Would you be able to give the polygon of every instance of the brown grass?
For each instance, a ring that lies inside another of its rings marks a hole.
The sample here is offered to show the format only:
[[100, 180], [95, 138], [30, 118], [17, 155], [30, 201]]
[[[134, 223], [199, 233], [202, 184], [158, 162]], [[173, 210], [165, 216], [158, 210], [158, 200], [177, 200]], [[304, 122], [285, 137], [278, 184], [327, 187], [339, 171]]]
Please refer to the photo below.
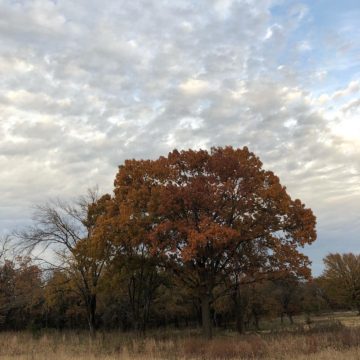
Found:
[[73, 359], [86, 360], [98, 359], [103, 360], [120, 359], [124, 360], [167, 359], [192, 359], [196, 360], [205, 359], [292, 359], [296, 360], [315, 359], [333, 360], [360, 359], [360, 327], [356, 326], [347, 327], [336, 321], [326, 321], [322, 319], [308, 327], [301, 326], [295, 327], [290, 331], [282, 331], [259, 334], [249, 334], [241, 336], [230, 332], [219, 333], [212, 341], [203, 340], [197, 330], [188, 331], [157, 331], [150, 334], [145, 338], [134, 334], [126, 334], [117, 332], [99, 333], [95, 339], [90, 339], [86, 332], [46, 332], [33, 334], [25, 332], [8, 332], [0, 333], [0, 359], [23, 359], [46, 360], [50, 359], [67, 360]]

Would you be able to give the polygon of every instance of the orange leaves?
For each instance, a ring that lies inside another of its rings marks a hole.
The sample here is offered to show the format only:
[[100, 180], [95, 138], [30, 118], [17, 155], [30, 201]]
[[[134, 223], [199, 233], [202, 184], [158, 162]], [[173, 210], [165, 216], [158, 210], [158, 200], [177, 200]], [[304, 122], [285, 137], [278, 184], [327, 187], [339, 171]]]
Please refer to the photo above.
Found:
[[216, 272], [220, 264], [226, 264], [226, 267], [236, 269], [244, 260], [252, 266], [266, 268], [270, 266], [279, 269], [289, 266], [294, 271], [305, 275], [308, 262], [307, 258], [298, 253], [297, 247], [310, 243], [316, 239], [315, 218], [310, 209], [306, 209], [299, 200], [293, 201], [279, 182], [279, 178], [270, 171], [263, 170], [261, 161], [246, 148], [240, 149], [216, 147], [210, 151], [200, 150], [174, 151], [156, 160], [128, 160], [119, 169], [115, 182], [115, 196], [114, 201], [119, 211], [118, 222], [123, 228], [127, 228], [129, 236], [136, 236], [138, 241], [148, 243], [154, 252], [162, 254], [183, 264], [189, 263], [207, 267]]
[[189, 229], [187, 236], [187, 246], [184, 247], [183, 253], [183, 257], [186, 262], [199, 255], [207, 257], [212, 253], [215, 258], [216, 254], [220, 251], [226, 250], [229, 246], [229, 244], [236, 244], [240, 237], [239, 231], [235, 230], [231, 228], [222, 226], [213, 222], [208, 217], [200, 222], [197, 230], [193, 229]]

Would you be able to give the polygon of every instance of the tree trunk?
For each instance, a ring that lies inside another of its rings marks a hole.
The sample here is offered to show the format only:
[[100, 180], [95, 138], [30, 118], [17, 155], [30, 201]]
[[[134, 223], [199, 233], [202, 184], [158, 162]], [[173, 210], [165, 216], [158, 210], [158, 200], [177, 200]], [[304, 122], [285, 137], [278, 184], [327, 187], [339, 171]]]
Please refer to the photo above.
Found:
[[96, 333], [96, 307], [97, 305], [96, 296], [97, 295], [93, 294], [89, 296], [87, 307], [88, 305], [88, 321], [89, 329], [91, 337], [94, 337]]
[[360, 302], [358, 302], [356, 303], [357, 313], [358, 311], [357, 316], [360, 316]]
[[199, 327], [202, 327], [202, 319], [201, 304], [201, 300], [200, 302], [200, 306], [195, 306], [196, 314], [197, 322]]
[[210, 340], [212, 337], [212, 330], [210, 312], [210, 298], [209, 294], [205, 294], [201, 297], [201, 301], [202, 321], [203, 336]]
[[174, 322], [174, 326], [177, 330], [178, 329], [180, 328], [179, 321], [178, 317], [176, 316], [175, 315]]
[[244, 332], [244, 320], [242, 308], [243, 307], [239, 306], [236, 309], [236, 329], [239, 334], [243, 334]]
[[259, 322], [259, 318], [256, 316], [254, 319], [254, 324], [257, 332], [258, 331], [260, 330]]
[[260, 329], [259, 322], [260, 321], [259, 316], [257, 312], [253, 310], [252, 314], [253, 312], [254, 324], [257, 331], [261, 330]]
[[232, 293], [232, 298], [234, 305], [235, 313], [235, 317], [236, 329], [239, 334], [243, 334], [244, 332], [244, 314], [243, 307], [244, 309], [240, 292], [240, 285], [238, 284], [234, 290], [233, 295]]

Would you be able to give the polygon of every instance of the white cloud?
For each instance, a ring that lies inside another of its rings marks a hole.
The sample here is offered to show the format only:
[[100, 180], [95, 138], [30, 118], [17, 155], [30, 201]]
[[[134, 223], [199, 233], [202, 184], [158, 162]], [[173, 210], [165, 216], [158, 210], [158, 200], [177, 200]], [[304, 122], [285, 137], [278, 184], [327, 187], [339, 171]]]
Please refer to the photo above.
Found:
[[336, 100], [337, 99], [353, 94], [360, 91], [360, 82], [355, 80], [353, 81], [352, 81], [344, 88], [337, 91], [333, 94], [332, 95], [332, 99]]
[[311, 50], [312, 50], [312, 48], [309, 42], [305, 40], [302, 41], [297, 44], [297, 50], [300, 52], [307, 52]]
[[268, 40], [275, 37], [281, 37], [283, 33], [284, 29], [283, 28], [280, 24], [275, 23], [266, 29], [266, 34], [265, 32], [264, 40]]
[[199, 95], [207, 92], [211, 89], [210, 85], [207, 81], [196, 79], [189, 79], [179, 85], [180, 89], [185, 93], [189, 95]]
[[204, 121], [205, 120], [201, 118], [191, 117], [186, 117], [181, 119], [180, 118], [178, 128], [181, 129], [181, 128], [186, 129], [197, 130], [203, 127]]

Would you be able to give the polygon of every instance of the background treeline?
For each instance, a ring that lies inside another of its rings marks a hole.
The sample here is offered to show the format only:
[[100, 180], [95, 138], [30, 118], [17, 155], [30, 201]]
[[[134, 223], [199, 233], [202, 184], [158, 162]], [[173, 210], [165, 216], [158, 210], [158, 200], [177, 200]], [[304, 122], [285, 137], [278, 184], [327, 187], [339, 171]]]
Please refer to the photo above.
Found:
[[[199, 301], [191, 290], [180, 283], [174, 282], [171, 274], [133, 257], [129, 257], [120, 268], [116, 263], [106, 266], [103, 272], [101, 285], [97, 292], [96, 326], [105, 329], [118, 329], [125, 331], [169, 326], [174, 327], [201, 326], [201, 313]], [[69, 272], [60, 270], [46, 271], [36, 265], [27, 257], [20, 257], [11, 260], [3, 259], [0, 268], [0, 330], [21, 330], [26, 329], [35, 330], [43, 328], [68, 329], [84, 329], [88, 327], [87, 306], [74, 278], [70, 276]], [[344, 293], [343, 283], [333, 284], [337, 279], [324, 276], [310, 281], [299, 281], [293, 278], [288, 278], [241, 285], [237, 292], [224, 295], [213, 302], [211, 311], [213, 326], [241, 331], [261, 328], [261, 321], [278, 318], [283, 322], [289, 324], [293, 322], [293, 316], [303, 314], [309, 317], [336, 310], [348, 310], [357, 308], [357, 303], [353, 301], [352, 295]]]

